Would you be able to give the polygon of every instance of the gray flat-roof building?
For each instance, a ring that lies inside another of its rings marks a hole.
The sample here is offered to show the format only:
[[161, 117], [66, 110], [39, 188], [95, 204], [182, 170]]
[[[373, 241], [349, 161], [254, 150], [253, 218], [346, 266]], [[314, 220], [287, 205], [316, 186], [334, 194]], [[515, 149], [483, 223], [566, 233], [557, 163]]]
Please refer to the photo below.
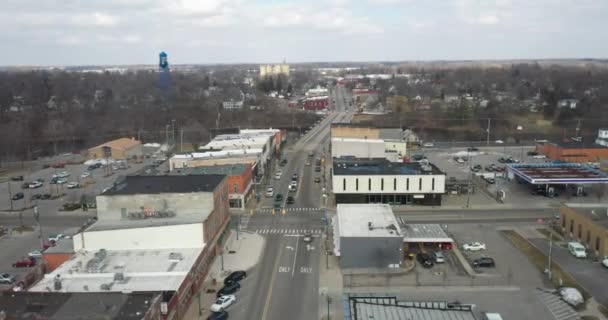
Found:
[[400, 267], [403, 259], [403, 237], [398, 223], [389, 205], [385, 204], [337, 204], [337, 215], [333, 222], [334, 232], [334, 254], [340, 257], [341, 268], [395, 268]]

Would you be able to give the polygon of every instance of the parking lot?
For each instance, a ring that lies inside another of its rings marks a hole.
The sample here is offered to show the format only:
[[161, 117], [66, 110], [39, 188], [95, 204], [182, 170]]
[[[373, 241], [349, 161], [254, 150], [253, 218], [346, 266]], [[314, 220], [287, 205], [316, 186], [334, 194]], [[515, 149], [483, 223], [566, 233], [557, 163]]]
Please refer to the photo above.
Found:
[[[13, 263], [27, 257], [29, 252], [40, 249], [43, 243], [48, 241], [49, 236], [58, 234], [73, 235], [84, 225], [92, 222], [95, 215], [94, 208], [85, 212], [80, 208], [73, 211], [61, 211], [62, 205], [66, 203], [80, 203], [83, 194], [92, 200], [105, 189], [111, 187], [118, 177], [133, 173], [146, 165], [151, 165], [155, 159], [149, 158], [140, 163], [133, 161], [128, 163], [128, 167], [124, 169], [108, 167], [91, 170], [87, 170], [88, 165], [82, 164], [66, 165], [62, 168], [47, 168], [33, 172], [23, 177], [23, 181], [8, 181], [0, 183], [0, 201], [0, 224], [8, 232], [0, 238], [0, 273], [8, 273], [17, 277], [17, 283], [24, 273], [28, 272], [31, 268], [14, 268]], [[63, 184], [48, 184], [53, 175], [64, 171], [68, 173], [67, 182], [78, 182], [80, 187], [72, 189], [66, 187], [67, 183]], [[44, 179], [42, 186], [34, 189], [23, 189], [22, 185], [27, 182], [31, 182], [37, 179]], [[45, 193], [53, 195], [53, 199], [43, 200], [32, 200], [32, 195]], [[22, 232], [10, 231], [22, 223], [32, 228]], [[40, 228], [34, 218], [32, 206], [38, 206]], [[11, 195], [15, 195], [18, 191], [23, 193], [23, 198], [15, 201], [11, 200]], [[91, 174], [85, 178], [81, 177], [84, 172]], [[8, 287], [0, 284], [0, 291]], [[164, 170], [161, 165], [157, 170]], [[11, 211], [11, 201], [13, 210]]]

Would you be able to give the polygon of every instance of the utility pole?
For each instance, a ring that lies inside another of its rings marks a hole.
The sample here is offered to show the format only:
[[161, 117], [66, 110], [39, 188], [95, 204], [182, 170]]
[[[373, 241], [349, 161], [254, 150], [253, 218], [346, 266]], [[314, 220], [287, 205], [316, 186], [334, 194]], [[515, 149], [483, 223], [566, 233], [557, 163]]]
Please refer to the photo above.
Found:
[[180, 153], [183, 152], [183, 136], [184, 132], [182, 127], [180, 130]]
[[175, 140], [175, 119], [173, 119], [171, 120], [172, 130], [172, 144], [174, 145], [176, 141]]
[[491, 118], [486, 119], [488, 120], [487, 128], [486, 132], [487, 130], [487, 137], [486, 141], [488, 147], [490, 143], [490, 138], [491, 122]]
[[169, 147], [169, 136], [168, 131], [169, 127], [168, 123], [165, 127], [166, 143], [168, 149]]
[[9, 197], [10, 207], [10, 208], [12, 212], [14, 208], [13, 207], [12, 193], [11, 186], [11, 182], [9, 179], [8, 184]]
[[42, 227], [39, 220], [39, 211], [38, 207], [37, 202], [36, 203], [33, 210], [34, 217], [36, 221], [38, 229], [39, 229], [39, 233], [40, 247], [42, 251], [44, 248], [44, 242], [42, 234]]

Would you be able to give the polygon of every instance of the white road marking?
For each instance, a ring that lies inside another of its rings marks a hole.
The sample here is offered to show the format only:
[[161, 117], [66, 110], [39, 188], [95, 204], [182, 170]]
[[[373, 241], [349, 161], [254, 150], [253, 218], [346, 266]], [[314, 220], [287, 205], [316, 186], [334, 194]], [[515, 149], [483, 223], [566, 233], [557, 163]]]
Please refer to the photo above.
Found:
[[292, 269], [292, 278], [293, 278], [295, 270], [295, 266], [297, 258], [297, 251], [299, 242], [299, 238], [300, 237], [296, 238], [296, 245], [294, 253], [294, 259]]

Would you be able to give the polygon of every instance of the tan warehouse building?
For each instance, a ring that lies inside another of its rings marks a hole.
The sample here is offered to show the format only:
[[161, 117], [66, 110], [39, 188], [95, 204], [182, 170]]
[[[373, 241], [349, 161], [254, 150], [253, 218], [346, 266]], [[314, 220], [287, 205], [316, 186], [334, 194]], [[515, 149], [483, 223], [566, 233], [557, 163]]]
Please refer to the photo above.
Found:
[[563, 204], [560, 208], [560, 225], [566, 236], [582, 243], [588, 250], [592, 254], [599, 257], [603, 257], [608, 256], [608, 207], [605, 205], [587, 205]]
[[89, 159], [105, 159], [109, 158], [117, 160], [123, 160], [128, 158], [137, 157], [141, 157], [143, 153], [142, 148], [141, 142], [132, 138], [121, 138], [116, 140], [110, 141], [92, 148], [88, 149], [88, 155]]

